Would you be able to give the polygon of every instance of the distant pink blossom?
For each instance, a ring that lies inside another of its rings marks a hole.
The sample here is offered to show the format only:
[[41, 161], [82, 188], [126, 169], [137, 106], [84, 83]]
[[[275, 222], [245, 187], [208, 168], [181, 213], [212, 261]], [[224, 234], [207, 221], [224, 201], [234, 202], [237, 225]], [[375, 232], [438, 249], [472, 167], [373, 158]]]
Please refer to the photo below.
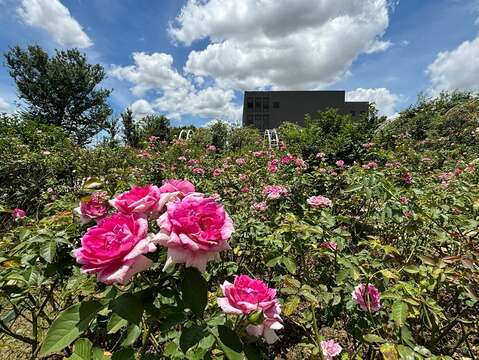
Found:
[[146, 185], [144, 186], [134, 186], [130, 190], [119, 195], [115, 199], [110, 200], [110, 204], [120, 212], [126, 214], [132, 214], [151, 216], [157, 216], [162, 209], [165, 203], [164, 201], [160, 201], [161, 193], [158, 187], [154, 185]]
[[207, 262], [219, 258], [219, 252], [230, 248], [227, 242], [234, 229], [232, 220], [221, 205], [211, 198], [207, 198], [200, 194], [195, 193], [186, 196], [179, 201], [168, 204], [166, 212], [160, 216], [157, 221], [160, 231], [155, 237], [155, 241], [168, 249], [168, 253], [165, 268], [176, 263], [183, 263], [188, 267], [194, 267], [201, 271], [205, 271]]
[[84, 224], [88, 223], [92, 220], [98, 220], [102, 218], [107, 215], [109, 207], [108, 202], [108, 195], [105, 191], [100, 191], [92, 194], [88, 199], [80, 201], [80, 206], [74, 209], [74, 213], [80, 217], [80, 222]]
[[282, 159], [280, 160], [282, 164], [288, 164], [293, 161], [295, 160], [293, 159], [295, 159], [293, 155], [289, 154], [286, 155], [280, 158]]
[[270, 163], [267, 167], [268, 172], [272, 173], [276, 173], [278, 169], [279, 168], [275, 165], [271, 164]]
[[242, 181], [246, 181], [248, 178], [248, 176], [244, 174], [240, 174], [239, 176], [239, 180]]
[[344, 162], [343, 160], [339, 160], [337, 161], [336, 162], [336, 166], [337, 166], [341, 168], [343, 168], [345, 163]]
[[363, 168], [368, 169], [375, 169], [379, 166], [378, 165], [375, 161], [371, 161], [369, 162], [365, 165], [363, 165]]
[[363, 143], [362, 146], [363, 148], [368, 149], [372, 148], [375, 144], [373, 142], [369, 142], [367, 143]]
[[380, 293], [378, 289], [374, 285], [370, 284], [358, 284], [352, 293], [352, 298], [355, 303], [359, 305], [362, 310], [367, 311], [376, 312], [381, 308], [380, 297]]
[[244, 186], [241, 190], [242, 193], [248, 193], [249, 192], [249, 188], [246, 186]]
[[442, 181], [448, 181], [454, 178], [455, 176], [456, 175], [452, 172], [444, 172], [438, 176], [438, 179]]
[[326, 157], [326, 154], [321, 152], [319, 154], [318, 152], [315, 156], [315, 158], [320, 160], [321, 161], [325, 161]]
[[268, 285], [262, 281], [257, 279], [253, 279], [246, 275], [235, 276], [233, 284], [226, 281], [221, 286], [224, 297], [217, 298], [218, 304], [226, 314], [245, 315], [247, 316], [260, 311], [265, 319], [259, 324], [249, 324], [246, 328], [247, 333], [255, 337], [263, 336], [267, 343], [271, 344], [278, 340], [275, 330], [283, 329], [282, 320], [280, 316], [281, 311], [281, 307], [276, 298], [276, 290], [268, 287]]
[[255, 210], [259, 212], [263, 212], [267, 210], [268, 208], [268, 206], [266, 202], [259, 202], [252, 205], [252, 206]]
[[19, 208], [14, 208], [12, 212], [12, 217], [15, 219], [21, 219], [26, 217], [26, 213], [23, 209]]
[[313, 196], [308, 198], [307, 201], [307, 202], [311, 207], [316, 208], [328, 207], [332, 207], [332, 201], [328, 198], [324, 196], [318, 195], [320, 196]]
[[213, 176], [216, 177], [220, 176], [221, 175], [223, 171], [221, 169], [217, 168], [215, 168], [212, 173]]
[[129, 281], [133, 275], [148, 268], [153, 262], [143, 254], [155, 251], [157, 247], [151, 242], [151, 238], [147, 236], [148, 227], [148, 223], [146, 219], [136, 217], [132, 214], [128, 215], [117, 213], [102, 220], [95, 226], [89, 228], [81, 240], [81, 247], [72, 252], [77, 262], [82, 265], [82, 271], [87, 274], [96, 273], [98, 281], [108, 284], [118, 283], [123, 284]]
[[331, 241], [329, 242], [325, 242], [320, 245], [323, 249], [324, 248], [328, 249], [332, 251], [336, 251], [337, 249], [337, 244], [335, 242], [331, 242]]
[[199, 161], [195, 159], [191, 159], [189, 160], [188, 160], [187, 164], [191, 166], [191, 165], [195, 165], [199, 163]]
[[286, 187], [279, 185], [268, 185], [264, 187], [263, 191], [263, 195], [264, 195], [270, 200], [274, 200], [288, 195], [288, 190]]
[[262, 151], [257, 151], [253, 152], [253, 155], [256, 157], [260, 157], [264, 156], [264, 152]]
[[203, 175], [205, 174], [205, 170], [203, 168], [199, 167], [196, 167], [192, 169], [192, 172], [197, 175]]
[[235, 160], [235, 163], [240, 166], [246, 164], [246, 160], [243, 158], [239, 158]]
[[337, 343], [333, 340], [328, 340], [326, 341], [322, 341], [320, 342], [322, 353], [323, 351], [324, 359], [327, 360], [331, 360], [342, 352], [342, 347]]
[[295, 161], [295, 165], [297, 169], [305, 169], [307, 168], [307, 164], [306, 163], [303, 159], [299, 158], [296, 158]]
[[399, 200], [401, 204], [405, 205], [409, 203], [409, 199], [405, 196], [400, 196]]
[[211, 144], [212, 145], [208, 145], [207, 147], [207, 151], [214, 152], [216, 152], [217, 149], [216, 146]]
[[409, 185], [413, 183], [413, 178], [410, 174], [406, 174], [402, 176], [402, 181], [405, 183], [403, 184]]

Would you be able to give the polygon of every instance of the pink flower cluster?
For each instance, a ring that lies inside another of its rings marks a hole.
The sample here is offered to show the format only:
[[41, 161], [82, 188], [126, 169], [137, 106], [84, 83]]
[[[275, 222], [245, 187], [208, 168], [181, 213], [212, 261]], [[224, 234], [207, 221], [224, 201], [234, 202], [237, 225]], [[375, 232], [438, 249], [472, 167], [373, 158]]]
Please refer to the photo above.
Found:
[[[187, 266], [193, 266], [204, 272], [208, 261], [217, 258], [220, 251], [229, 249], [227, 242], [233, 231], [233, 223], [221, 205], [214, 200], [196, 192], [193, 184], [184, 180], [165, 180], [161, 187], [150, 185], [135, 187], [111, 200], [110, 204], [119, 212], [105, 217], [108, 208], [103, 212], [106, 201], [106, 193], [95, 193], [84, 206], [84, 213], [98, 220], [100, 215], [105, 218], [98, 221], [97, 225], [88, 229], [81, 241], [81, 247], [75, 250], [73, 254], [85, 273], [96, 273], [99, 281], [109, 284], [116, 283], [124, 284], [130, 280], [133, 275], [148, 268], [152, 263], [144, 254], [155, 251], [158, 244], [168, 248], [168, 259], [165, 267], [174, 263], [183, 263]], [[148, 219], [157, 219], [161, 231], [157, 234], [148, 234]]]
[[308, 198], [307, 201], [307, 202], [311, 207], [316, 208], [332, 207], [332, 201], [328, 198], [320, 195], [318, 196], [313, 196]]
[[284, 197], [288, 195], [288, 190], [286, 187], [279, 185], [268, 185], [264, 187], [263, 191], [263, 195], [265, 195], [268, 200], [273, 200], [278, 199], [282, 197]]
[[[280, 316], [281, 308], [276, 298], [276, 290], [268, 287], [266, 283], [257, 279], [253, 279], [246, 275], [235, 276], [233, 284], [226, 280], [221, 287], [224, 297], [217, 298], [218, 304], [226, 314], [244, 315], [248, 317], [248, 323], [246, 330], [248, 334], [256, 337], [263, 336], [267, 343], [271, 344], [278, 340], [275, 330], [283, 329], [282, 320]], [[256, 319], [252, 319], [252, 315], [256, 315]]]

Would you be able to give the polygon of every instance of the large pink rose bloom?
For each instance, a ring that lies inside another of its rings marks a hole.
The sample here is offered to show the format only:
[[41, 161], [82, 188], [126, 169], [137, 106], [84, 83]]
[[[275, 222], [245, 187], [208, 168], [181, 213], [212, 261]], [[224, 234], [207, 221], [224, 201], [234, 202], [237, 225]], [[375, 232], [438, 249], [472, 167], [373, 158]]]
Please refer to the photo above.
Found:
[[129, 281], [133, 275], [148, 268], [151, 264], [151, 260], [142, 254], [155, 251], [156, 247], [147, 235], [148, 229], [148, 223], [146, 219], [136, 217], [132, 214], [128, 215], [117, 213], [100, 221], [96, 226], [89, 228], [81, 240], [81, 247], [73, 252], [77, 262], [82, 265], [82, 271], [89, 274], [96, 273], [98, 281], [108, 284], [117, 283], [123, 284]]
[[332, 201], [328, 198], [320, 195], [318, 196], [312, 196], [307, 199], [307, 202], [311, 207], [316, 208], [328, 207], [332, 207]]
[[282, 321], [280, 316], [281, 308], [276, 298], [276, 290], [268, 287], [263, 281], [251, 278], [246, 275], [236, 276], [233, 285], [226, 280], [221, 287], [225, 297], [217, 299], [218, 304], [226, 314], [248, 315], [256, 311], [261, 311], [264, 317], [263, 323], [257, 325], [249, 324], [246, 329], [249, 334], [258, 337], [262, 335], [269, 344], [274, 343], [278, 338], [275, 331], [283, 328]]
[[124, 214], [150, 215], [155, 216], [161, 211], [165, 203], [168, 199], [165, 198], [160, 201], [161, 197], [161, 193], [158, 187], [154, 185], [148, 185], [144, 186], [135, 186], [129, 191], [121, 194], [109, 203], [120, 212]]
[[374, 285], [370, 284], [364, 285], [366, 284], [358, 284], [352, 293], [352, 298], [355, 303], [359, 305], [362, 310], [376, 312], [381, 308], [380, 297], [380, 293], [378, 289]]
[[85, 201], [80, 201], [80, 206], [74, 209], [74, 213], [80, 216], [80, 222], [84, 224], [89, 222], [94, 219], [98, 220], [107, 215], [108, 211], [107, 193], [102, 191], [93, 193], [89, 199]]
[[168, 203], [166, 212], [160, 216], [157, 221], [160, 231], [155, 238], [156, 242], [168, 248], [168, 256], [165, 268], [176, 263], [183, 263], [188, 267], [193, 267], [205, 272], [207, 261], [219, 258], [219, 252], [230, 248], [226, 241], [231, 235], [234, 229], [232, 221], [221, 205], [211, 198], [206, 198], [196, 192], [188, 195], [179, 201]]

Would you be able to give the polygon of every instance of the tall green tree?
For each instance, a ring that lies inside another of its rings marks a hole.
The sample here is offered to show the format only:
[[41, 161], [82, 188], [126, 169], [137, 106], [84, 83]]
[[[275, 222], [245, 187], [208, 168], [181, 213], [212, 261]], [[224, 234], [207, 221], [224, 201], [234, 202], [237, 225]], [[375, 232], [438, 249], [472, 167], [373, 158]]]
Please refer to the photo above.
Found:
[[123, 129], [124, 141], [130, 146], [135, 148], [139, 147], [141, 139], [141, 130], [139, 126], [135, 122], [131, 108], [127, 108], [121, 115], [123, 125]]
[[102, 66], [98, 64], [94, 65], [87, 63], [86, 56], [75, 49], [62, 51], [56, 50], [55, 55], [51, 57], [39, 46], [29, 46], [26, 50], [17, 46], [12, 48], [5, 54], [6, 64], [12, 77], [16, 84], [20, 98], [24, 100], [26, 104], [25, 113], [39, 122], [61, 126], [69, 137], [81, 145], [86, 143], [103, 128], [105, 121], [112, 112], [107, 102], [111, 90], [98, 88], [99, 83], [105, 78], [105, 72]]
[[143, 135], [147, 138], [151, 136], [155, 136], [161, 141], [166, 141], [170, 140], [170, 122], [168, 118], [162, 115], [155, 115], [151, 114], [153, 115], [148, 115], [142, 118], [141, 123], [142, 121], [142, 131]]

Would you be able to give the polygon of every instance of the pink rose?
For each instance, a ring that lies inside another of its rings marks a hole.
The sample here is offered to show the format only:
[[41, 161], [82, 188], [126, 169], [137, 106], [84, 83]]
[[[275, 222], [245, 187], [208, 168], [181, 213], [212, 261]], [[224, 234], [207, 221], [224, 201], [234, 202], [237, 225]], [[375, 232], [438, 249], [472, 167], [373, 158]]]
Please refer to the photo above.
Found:
[[147, 185], [145, 186], [135, 186], [130, 190], [121, 194], [112, 200], [110, 200], [110, 204], [120, 212], [126, 214], [146, 215], [157, 216], [162, 209], [165, 203], [168, 199], [165, 198], [161, 199], [161, 193], [158, 187], [154, 185]]
[[363, 168], [368, 169], [375, 169], [379, 166], [378, 165], [376, 162], [372, 161], [369, 162], [365, 165], [363, 165]]
[[214, 168], [212, 175], [215, 177], [217, 177], [221, 175], [223, 171], [221, 169], [217, 168], [215, 170]]
[[245, 164], [246, 162], [247, 161], [243, 158], [239, 158], [235, 160], [236, 164], [240, 166]]
[[314, 196], [310, 197], [307, 199], [307, 203], [312, 207], [315, 208], [328, 207], [332, 207], [332, 201], [328, 198], [320, 195], [318, 196]]
[[263, 188], [263, 193], [267, 198], [268, 199], [273, 200], [278, 199], [281, 197], [289, 195], [288, 194], [288, 190], [284, 186], [278, 185], [268, 185]]
[[337, 244], [334, 242], [325, 242], [320, 245], [323, 249], [324, 248], [328, 249], [332, 251], [336, 251], [337, 249]]
[[244, 181], [248, 180], [248, 176], [244, 174], [240, 174], [239, 176], [239, 180], [242, 181]]
[[263, 336], [269, 344], [274, 343], [278, 338], [275, 331], [283, 328], [282, 321], [280, 316], [281, 308], [276, 298], [276, 290], [267, 286], [262, 280], [253, 279], [246, 275], [235, 276], [233, 285], [226, 280], [221, 287], [224, 297], [217, 298], [218, 304], [226, 314], [249, 315], [254, 312], [259, 311], [263, 314], [264, 320], [259, 324], [249, 324], [246, 328], [248, 334], [255, 336]]
[[160, 193], [170, 193], [179, 192], [185, 195], [196, 191], [195, 186], [190, 182], [186, 180], [168, 179], [167, 180], [163, 180], [162, 185], [159, 189]]
[[331, 360], [342, 352], [342, 347], [337, 343], [333, 340], [328, 340], [326, 341], [321, 341], [320, 344], [324, 357], [325, 360]]
[[267, 210], [268, 208], [266, 202], [261, 202], [253, 204], [252, 208], [259, 212], [263, 212]]
[[231, 235], [234, 229], [232, 220], [221, 205], [211, 198], [206, 198], [197, 193], [188, 195], [181, 200], [167, 205], [167, 210], [157, 221], [160, 231], [154, 240], [168, 248], [168, 258], [164, 268], [176, 263], [183, 263], [188, 267], [194, 267], [205, 272], [207, 261], [219, 258], [219, 252], [230, 248], [226, 241]]
[[192, 169], [192, 172], [195, 174], [199, 175], [203, 175], [205, 174], [205, 170], [203, 168], [199, 167], [196, 167]]
[[214, 152], [217, 150], [215, 145], [211, 145], [213, 144], [209, 145], [207, 148], [207, 151]]
[[241, 190], [242, 193], [248, 193], [249, 192], [249, 188], [246, 186], [244, 186]]
[[263, 151], [255, 151], [257, 152], [253, 152], [253, 155], [256, 157], [261, 157], [265, 154], [264, 153]]
[[362, 144], [362, 146], [363, 148], [368, 149], [374, 146], [375, 144], [373, 142], [370, 142]]
[[26, 217], [26, 213], [23, 209], [19, 208], [14, 208], [12, 212], [12, 216], [15, 220], [17, 219], [21, 219]]
[[91, 195], [88, 200], [82, 201], [80, 202], [80, 206], [73, 210], [76, 214], [80, 216], [80, 222], [84, 224], [89, 222], [94, 219], [98, 220], [107, 215], [108, 211], [108, 203], [107, 198], [108, 196], [106, 192], [100, 191], [102, 192], [96, 192]]
[[81, 240], [81, 247], [72, 252], [77, 262], [82, 265], [82, 271], [88, 274], [96, 272], [98, 281], [108, 284], [118, 283], [123, 284], [129, 281], [133, 275], [141, 271], [148, 269], [152, 261], [142, 254], [155, 251], [156, 247], [147, 236], [148, 228], [148, 223], [146, 219], [120, 213], [116, 213], [102, 220], [96, 226], [90, 227]]
[[359, 305], [362, 310], [376, 312], [381, 308], [380, 297], [380, 293], [378, 289], [374, 285], [370, 284], [364, 285], [366, 284], [358, 284], [352, 293], [352, 298], [355, 303]]
[[344, 167], [344, 161], [342, 160], [338, 160], [337, 162], [336, 160], [336, 165], [341, 168]]
[[409, 185], [413, 183], [413, 178], [410, 174], [406, 174], [402, 177], [402, 181], [403, 179], [404, 184]]

